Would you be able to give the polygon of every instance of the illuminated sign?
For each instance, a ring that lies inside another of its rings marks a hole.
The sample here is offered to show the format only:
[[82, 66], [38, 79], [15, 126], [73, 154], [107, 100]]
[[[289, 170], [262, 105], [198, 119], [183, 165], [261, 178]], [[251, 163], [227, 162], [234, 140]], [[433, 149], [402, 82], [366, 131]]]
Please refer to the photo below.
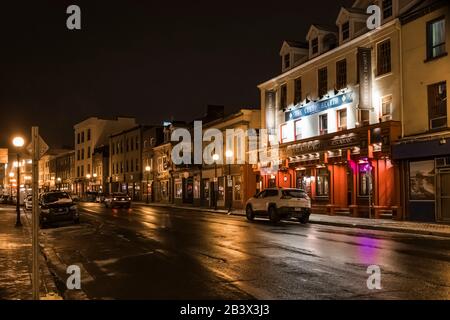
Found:
[[372, 109], [372, 65], [371, 58], [372, 60], [371, 52], [372, 48], [358, 48], [358, 58], [360, 86], [359, 92], [360, 96], [359, 109], [370, 110]]
[[341, 94], [328, 99], [316, 102], [312, 102], [300, 108], [296, 109], [290, 111], [285, 113], [285, 121], [289, 121], [294, 120], [324, 111], [333, 108], [339, 107], [346, 104], [353, 102], [353, 92]]

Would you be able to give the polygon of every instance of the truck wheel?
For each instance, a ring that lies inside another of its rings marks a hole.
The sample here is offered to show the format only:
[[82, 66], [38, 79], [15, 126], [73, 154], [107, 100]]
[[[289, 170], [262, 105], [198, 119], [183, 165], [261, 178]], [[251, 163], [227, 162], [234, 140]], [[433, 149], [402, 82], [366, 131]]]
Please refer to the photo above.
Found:
[[280, 220], [280, 218], [278, 214], [275, 206], [270, 206], [268, 211], [269, 215], [269, 218], [272, 223], [278, 223]]
[[246, 210], [246, 216], [247, 220], [252, 221], [254, 220], [255, 216], [252, 208], [251, 205], [247, 205]]
[[303, 224], [307, 224], [309, 221], [309, 215], [306, 215], [301, 217], [297, 219], [299, 220], [299, 222]]

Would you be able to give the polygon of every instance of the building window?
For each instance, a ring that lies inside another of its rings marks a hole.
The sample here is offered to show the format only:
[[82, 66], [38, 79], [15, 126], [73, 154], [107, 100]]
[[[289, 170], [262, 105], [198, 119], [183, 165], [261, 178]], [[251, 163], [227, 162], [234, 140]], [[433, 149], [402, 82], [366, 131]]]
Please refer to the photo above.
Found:
[[136, 159], [135, 164], [135, 171], [138, 172], [139, 172], [139, 163], [138, 159]]
[[290, 67], [290, 56], [291, 55], [287, 54], [285, 55], [284, 56], [284, 69], [286, 69]]
[[177, 180], [175, 183], [175, 198], [180, 199], [182, 199], [183, 191], [182, 182]]
[[386, 116], [391, 115], [392, 109], [392, 103], [393, 99], [392, 95], [387, 95], [389, 96], [382, 97], [381, 106], [382, 115], [383, 117]]
[[320, 98], [327, 94], [328, 90], [328, 74], [326, 66], [325, 68], [318, 69], [318, 94]]
[[385, 19], [390, 18], [393, 14], [393, 5], [392, 0], [384, 0], [382, 1], [383, 13], [383, 19]]
[[88, 159], [91, 158], [91, 147], [89, 146], [87, 150], [87, 157]]
[[285, 124], [281, 126], [281, 143], [284, 143], [288, 142], [288, 126]]
[[90, 141], [91, 139], [91, 129], [88, 129], [87, 132], [87, 141]]
[[297, 140], [301, 140], [302, 138], [301, 124], [301, 120], [297, 120], [295, 123], [295, 139]]
[[302, 83], [301, 78], [298, 78], [294, 80], [294, 104], [297, 105], [301, 103], [302, 99]]
[[345, 41], [345, 40], [349, 39], [350, 35], [350, 27], [349, 22], [345, 22], [341, 27], [342, 36], [342, 40]]
[[320, 135], [323, 135], [328, 133], [328, 116], [327, 114], [323, 114], [319, 116], [319, 127]]
[[313, 55], [318, 53], [319, 51], [318, 38], [313, 38], [311, 42], [312, 52]]
[[344, 60], [338, 61], [336, 64], [336, 89], [339, 90], [340, 90], [346, 87], [347, 85], [347, 63], [345, 58]]
[[157, 159], [158, 171], [160, 173], [164, 171], [163, 163], [163, 159], [160, 157]]
[[84, 143], [84, 132], [85, 131], [81, 132], [81, 143]]
[[84, 167], [82, 164], [81, 169], [81, 177], [84, 177]]
[[84, 149], [85, 148], [81, 149], [81, 159], [84, 160], [85, 153]]
[[139, 150], [139, 140], [137, 136], [135, 139], [135, 149], [138, 150]]
[[241, 176], [234, 176], [233, 179], [233, 200], [236, 201], [241, 201], [242, 199], [242, 181]]
[[428, 101], [429, 123], [430, 129], [434, 129], [445, 128], [448, 126], [447, 119], [447, 105], [446, 82], [442, 82], [435, 84], [428, 86]]
[[78, 133], [77, 136], [77, 144], [80, 144], [80, 140], [81, 142], [80, 137], [80, 133]]
[[78, 165], [77, 170], [77, 177], [80, 177], [80, 168]]
[[391, 72], [391, 44], [389, 39], [382, 42], [377, 45], [377, 74], [378, 76]]
[[85, 173], [90, 174], [91, 172], [91, 168], [89, 163], [87, 166], [87, 172]]
[[329, 173], [327, 169], [318, 169], [317, 172], [317, 179], [316, 193], [318, 197], [327, 197], [329, 194]]
[[286, 109], [287, 107], [287, 88], [286, 84], [285, 84], [281, 86], [280, 91], [280, 109]]
[[339, 131], [346, 130], [347, 128], [347, 109], [342, 109], [337, 111], [337, 122], [338, 120], [337, 126]]
[[77, 161], [80, 161], [80, 150], [77, 150]]
[[445, 18], [441, 18], [427, 23], [427, 58], [430, 59], [436, 58], [445, 55], [446, 51], [446, 46]]

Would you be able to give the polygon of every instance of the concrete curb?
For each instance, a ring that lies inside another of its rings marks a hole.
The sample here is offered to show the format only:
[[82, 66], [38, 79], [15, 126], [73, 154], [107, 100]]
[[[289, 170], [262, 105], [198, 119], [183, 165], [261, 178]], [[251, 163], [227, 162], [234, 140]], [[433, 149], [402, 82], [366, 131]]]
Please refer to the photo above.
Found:
[[[430, 230], [425, 230], [411, 229], [392, 226], [370, 225], [361, 224], [355, 223], [339, 222], [310, 219], [309, 223], [314, 224], [331, 226], [352, 228], [357, 229], [377, 230], [379, 231], [394, 232], [410, 234], [423, 235], [429, 235], [434, 236], [445, 237], [450, 238], [450, 233]], [[145, 203], [135, 203], [137, 204], [152, 207], [171, 208], [205, 212], [219, 214], [228, 214], [228, 212], [224, 210], [217, 210], [201, 208], [187, 207], [183, 207], [172, 205], [147, 204]], [[233, 212], [229, 215], [238, 216], [245, 216], [245, 213]]]

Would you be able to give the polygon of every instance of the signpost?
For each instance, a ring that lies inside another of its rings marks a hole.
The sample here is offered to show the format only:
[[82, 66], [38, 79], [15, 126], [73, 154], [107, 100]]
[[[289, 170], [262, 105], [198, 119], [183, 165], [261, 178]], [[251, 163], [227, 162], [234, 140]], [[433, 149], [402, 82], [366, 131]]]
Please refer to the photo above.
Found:
[[38, 163], [40, 158], [48, 151], [49, 147], [39, 135], [38, 127], [32, 127], [32, 144], [26, 149], [31, 150], [32, 158], [32, 282], [33, 300], [39, 300], [40, 285], [39, 272], [39, 215], [38, 198], [39, 194], [38, 190], [39, 186], [38, 182], [39, 180], [39, 174]]

